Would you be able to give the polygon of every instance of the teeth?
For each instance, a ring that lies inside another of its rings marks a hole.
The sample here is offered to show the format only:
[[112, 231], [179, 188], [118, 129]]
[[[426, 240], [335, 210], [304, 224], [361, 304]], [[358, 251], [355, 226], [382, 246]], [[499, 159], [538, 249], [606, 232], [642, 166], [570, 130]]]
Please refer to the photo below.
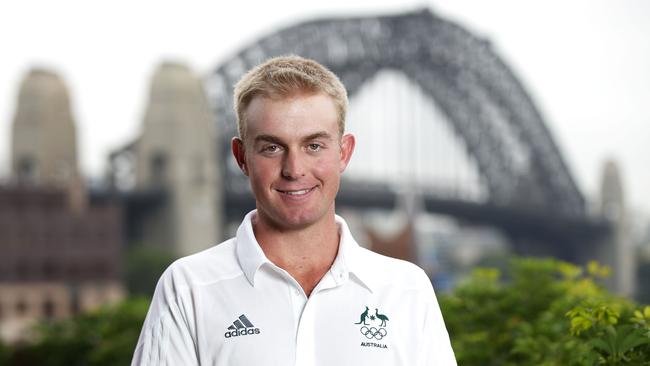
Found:
[[283, 193], [290, 195], [301, 195], [305, 194], [311, 190], [309, 189], [303, 189], [305, 190], [293, 191], [286, 191]]

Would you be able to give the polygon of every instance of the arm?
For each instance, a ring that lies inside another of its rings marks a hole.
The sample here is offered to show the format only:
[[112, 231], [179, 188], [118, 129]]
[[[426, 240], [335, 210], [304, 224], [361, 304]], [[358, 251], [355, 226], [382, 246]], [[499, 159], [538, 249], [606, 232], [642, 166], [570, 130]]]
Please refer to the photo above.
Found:
[[199, 365], [195, 339], [191, 327], [193, 317], [192, 308], [184, 306], [183, 295], [178, 293], [179, 286], [174, 283], [173, 269], [171, 267], [162, 276], [157, 286], [135, 350], [131, 366], [157, 366], [161, 365], [172, 366], [179, 365]]
[[433, 288], [427, 278], [428, 285], [426, 298], [427, 306], [423, 327], [422, 349], [419, 353], [418, 365], [425, 366], [455, 366], [457, 365], [449, 337]]

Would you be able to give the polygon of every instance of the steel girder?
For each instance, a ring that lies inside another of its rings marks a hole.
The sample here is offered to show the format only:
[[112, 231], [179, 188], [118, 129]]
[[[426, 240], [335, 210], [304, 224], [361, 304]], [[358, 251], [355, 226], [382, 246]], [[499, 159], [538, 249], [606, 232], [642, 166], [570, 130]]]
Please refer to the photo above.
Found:
[[[340, 18], [316, 20], [289, 27], [259, 39], [220, 65], [208, 79], [207, 88], [223, 138], [224, 152], [228, 155], [229, 139], [236, 134], [236, 120], [232, 105], [232, 87], [245, 71], [269, 57], [286, 54], [297, 54], [317, 60], [326, 65], [342, 79], [350, 95], [354, 95], [364, 83], [382, 69], [393, 69], [403, 72], [438, 104], [447, 116], [452, 128], [466, 143], [468, 153], [476, 159], [479, 170], [489, 189], [491, 204], [537, 210], [567, 217], [582, 217], [586, 215], [585, 202], [565, 164], [558, 148], [531, 99], [513, 73], [495, 53], [488, 42], [473, 35], [459, 26], [436, 16], [427, 10], [398, 15], [355, 18]], [[244, 178], [232, 164], [225, 167], [226, 187], [229, 192], [241, 192], [248, 188]]]

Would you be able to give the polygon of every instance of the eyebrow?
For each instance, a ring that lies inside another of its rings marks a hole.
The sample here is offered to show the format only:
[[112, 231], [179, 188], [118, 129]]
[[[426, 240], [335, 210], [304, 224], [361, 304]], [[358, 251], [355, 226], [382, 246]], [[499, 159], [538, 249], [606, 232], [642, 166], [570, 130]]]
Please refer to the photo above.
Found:
[[268, 142], [275, 143], [281, 145], [284, 143], [278, 137], [271, 135], [265, 134], [255, 136], [254, 143], [264, 142]]
[[309, 141], [317, 139], [321, 139], [332, 140], [332, 137], [330, 133], [323, 131], [306, 136], [303, 140], [304, 141]]
[[[265, 134], [255, 136], [254, 143], [264, 142], [268, 142], [275, 143], [280, 145], [284, 145], [284, 142], [279, 138], [273, 135]], [[320, 131], [322, 132], [317, 132], [309, 135], [301, 139], [303, 142], [318, 139], [323, 139], [332, 140], [332, 135], [325, 131]]]

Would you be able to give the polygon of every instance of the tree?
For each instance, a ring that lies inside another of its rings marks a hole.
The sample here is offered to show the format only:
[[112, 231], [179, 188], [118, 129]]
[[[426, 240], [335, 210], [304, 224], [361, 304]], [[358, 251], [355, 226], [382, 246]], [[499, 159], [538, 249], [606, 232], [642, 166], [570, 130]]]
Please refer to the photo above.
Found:
[[630, 301], [613, 296], [597, 283], [598, 279], [607, 275], [608, 269], [591, 262], [586, 270], [568, 263], [551, 259], [516, 259], [511, 262], [507, 275], [508, 281], [501, 281], [502, 275], [497, 269], [479, 269], [449, 295], [440, 296], [440, 303], [459, 364], [464, 366], [479, 365], [568, 365], [650, 365], [650, 307], [639, 309]]
[[18, 347], [11, 355], [10, 365], [77, 366], [85, 365], [94, 366], [104, 366], [125, 365], [129, 364], [149, 305], [148, 300], [140, 298], [125, 301], [117, 305], [104, 308], [98, 311], [80, 315], [67, 320], [40, 324], [36, 330], [37, 337], [32, 343]]
[[1, 342], [0, 343], [0, 365], [5, 365], [9, 363], [10, 357], [10, 350], [6, 345]]
[[153, 294], [156, 284], [160, 276], [163, 272], [177, 257], [170, 251], [159, 248], [154, 248], [141, 245], [134, 245], [126, 254], [125, 277], [128, 290], [131, 296], [144, 296], [150, 298]]

